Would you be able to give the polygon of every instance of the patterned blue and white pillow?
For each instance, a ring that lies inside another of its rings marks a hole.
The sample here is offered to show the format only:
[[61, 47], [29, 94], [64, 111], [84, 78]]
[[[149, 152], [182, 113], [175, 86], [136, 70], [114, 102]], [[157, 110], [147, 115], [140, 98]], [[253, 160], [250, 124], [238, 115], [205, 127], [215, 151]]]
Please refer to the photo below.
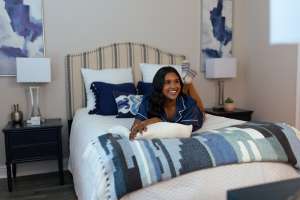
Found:
[[122, 92], [119, 92], [115, 91], [114, 93], [115, 99], [116, 105], [117, 103], [118, 113], [117, 118], [133, 118], [137, 113], [143, 97], [143, 95], [134, 95]]

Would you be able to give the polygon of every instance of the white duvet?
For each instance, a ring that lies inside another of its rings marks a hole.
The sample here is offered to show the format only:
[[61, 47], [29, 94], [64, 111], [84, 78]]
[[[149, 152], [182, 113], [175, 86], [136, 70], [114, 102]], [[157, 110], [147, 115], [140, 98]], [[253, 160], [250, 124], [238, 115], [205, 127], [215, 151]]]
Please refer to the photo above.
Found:
[[[133, 118], [115, 118], [115, 116], [109, 116], [89, 115], [87, 109], [79, 109], [76, 113], [74, 117], [70, 137], [70, 153], [69, 168], [73, 175], [75, 190], [79, 200], [104, 200], [105, 181], [98, 166], [93, 165], [95, 159], [98, 159], [89, 148], [89, 143], [99, 135], [107, 133], [108, 130], [118, 125], [130, 128], [134, 120]], [[181, 179], [191, 180], [198, 177], [204, 180], [209, 180], [220, 171], [222, 173], [218, 176], [222, 181], [222, 176], [225, 174], [230, 175], [230, 173], [235, 173], [239, 169], [243, 172], [243, 167], [240, 168], [236, 165], [232, 167], [226, 166], [222, 168], [218, 168], [203, 170], [203, 173], [199, 171], [191, 175], [187, 175], [154, 185], [125, 196], [124, 199], [139, 199], [148, 197], [148, 199], [158, 198], [157, 190], [158, 192], [160, 188], [165, 188], [171, 186], [170, 190], [174, 189], [174, 185]], [[233, 125], [244, 123], [244, 121], [230, 119], [211, 115], [207, 115], [206, 121], [204, 123], [202, 128], [195, 132], [202, 132], [207, 130], [220, 128]], [[296, 177], [296, 173], [294, 169], [287, 165], [281, 166], [284, 164], [272, 164], [272, 168], [286, 172], [287, 176], [274, 174], [271, 178], [266, 177], [263, 180], [260, 176], [256, 177], [253, 174], [251, 182], [245, 181], [244, 185], [259, 183], [266, 181], [280, 180], [292, 177]], [[249, 164], [245, 164], [245, 170], [250, 169], [262, 169], [267, 167], [262, 163], [253, 163], [253, 167], [251, 163]], [[212, 191], [207, 192], [207, 194], [201, 193], [202, 198], [206, 195], [209, 200], [211, 194], [216, 194], [225, 199], [226, 199], [225, 192], [227, 191], [223, 188], [219, 193]], [[186, 197], [190, 195], [195, 196], [195, 192], [185, 193], [181, 191], [180, 193], [186, 195]], [[224, 188], [233, 187], [230, 182], [222, 185]], [[176, 195], [168, 199], [173, 199], [180, 196]], [[204, 182], [199, 180], [198, 184], [202, 184]], [[195, 187], [197, 184], [192, 184], [191, 188]], [[160, 199], [167, 199], [162, 195]], [[200, 189], [194, 188], [199, 193]], [[237, 181], [238, 185], [243, 185]], [[188, 199], [196, 199], [198, 198], [186, 198]], [[208, 177], [205, 173], [210, 174]], [[234, 182], [233, 177], [231, 182]]]
[[[83, 155], [86, 150], [88, 143], [90, 142], [98, 136], [107, 133], [107, 129], [108, 130], [118, 125], [130, 128], [134, 120], [133, 118], [117, 118], [113, 116], [89, 115], [87, 109], [83, 108], [77, 111], [74, 117], [70, 137], [70, 151], [69, 168], [73, 175], [75, 189], [78, 196], [80, 200], [88, 200], [95, 199], [96, 194], [100, 192], [101, 183], [98, 183], [98, 187], [95, 187], [96, 182], [100, 180], [95, 179], [96, 174], [92, 170], [92, 166], [85, 162], [84, 161]], [[221, 117], [217, 117], [212, 115], [207, 115], [206, 121], [203, 126], [198, 132], [199, 132], [211, 129], [219, 128], [231, 125], [243, 123], [243, 121], [230, 119]]]

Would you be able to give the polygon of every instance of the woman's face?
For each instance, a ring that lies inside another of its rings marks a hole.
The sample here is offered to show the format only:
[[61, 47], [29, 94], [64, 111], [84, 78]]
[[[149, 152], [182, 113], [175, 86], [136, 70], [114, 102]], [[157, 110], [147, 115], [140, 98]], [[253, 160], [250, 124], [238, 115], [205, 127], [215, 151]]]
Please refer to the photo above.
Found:
[[173, 72], [169, 72], [171, 73], [167, 73], [164, 80], [164, 84], [163, 87], [162, 92], [166, 98], [171, 100], [175, 100], [179, 94], [181, 90], [181, 87], [179, 77]]

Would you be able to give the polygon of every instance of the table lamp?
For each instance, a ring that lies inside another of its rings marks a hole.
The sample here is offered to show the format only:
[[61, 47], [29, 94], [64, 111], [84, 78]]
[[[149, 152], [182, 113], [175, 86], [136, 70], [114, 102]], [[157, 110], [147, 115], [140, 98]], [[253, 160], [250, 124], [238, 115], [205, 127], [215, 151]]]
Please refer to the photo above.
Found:
[[205, 61], [206, 71], [206, 78], [211, 79], [217, 79], [218, 81], [218, 106], [213, 108], [214, 109], [224, 109], [224, 80], [229, 78], [233, 78], [236, 77], [237, 69], [237, 64], [236, 58], [229, 57], [227, 58], [214, 58], [208, 59]]
[[29, 118], [29, 120], [27, 120], [27, 123], [31, 123], [33, 125], [40, 125], [41, 119], [41, 114], [39, 106], [39, 86], [37, 86], [37, 84], [42, 83], [47, 83], [51, 82], [51, 74], [50, 59], [48, 58], [18, 58], [16, 59], [17, 71], [17, 82], [20, 83], [28, 83], [36, 85], [34, 86], [29, 86], [29, 92], [31, 104], [31, 110]]

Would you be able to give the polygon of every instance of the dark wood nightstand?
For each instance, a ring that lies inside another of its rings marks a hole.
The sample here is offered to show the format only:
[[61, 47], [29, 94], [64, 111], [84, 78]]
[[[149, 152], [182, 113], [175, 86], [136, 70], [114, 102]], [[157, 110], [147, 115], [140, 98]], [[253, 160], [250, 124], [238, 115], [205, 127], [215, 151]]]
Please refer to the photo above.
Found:
[[224, 110], [215, 110], [212, 108], [206, 108], [205, 111], [207, 113], [213, 115], [225, 117], [235, 119], [247, 121], [250, 121], [252, 116], [253, 111], [249, 110], [239, 109], [238, 108], [236, 109], [232, 112], [228, 112]]
[[47, 160], [58, 160], [59, 178], [61, 186], [64, 184], [63, 169], [62, 142], [61, 132], [62, 124], [61, 119], [47, 119], [45, 122], [38, 126], [33, 126], [29, 124], [24, 123], [23, 125], [15, 125], [10, 121], [3, 130], [5, 137], [6, 162], [7, 172], [7, 176], [8, 188], [11, 193], [12, 190], [12, 173], [15, 180], [16, 178], [16, 164], [20, 163], [36, 161]]

